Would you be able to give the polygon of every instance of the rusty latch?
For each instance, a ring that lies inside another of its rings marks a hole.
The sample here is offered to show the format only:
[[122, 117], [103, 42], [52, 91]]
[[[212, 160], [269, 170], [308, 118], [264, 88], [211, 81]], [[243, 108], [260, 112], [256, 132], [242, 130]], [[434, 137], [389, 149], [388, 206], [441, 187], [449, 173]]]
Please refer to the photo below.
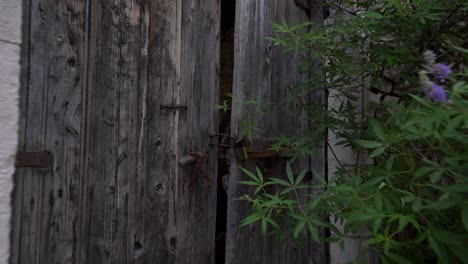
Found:
[[253, 142], [246, 140], [239, 141], [236, 145], [234, 149], [237, 160], [257, 159], [261, 158], [286, 157], [290, 157], [291, 153], [286, 150], [275, 151], [271, 147], [275, 142], [274, 140], [264, 139], [254, 139]]
[[26, 167], [35, 168], [50, 168], [52, 163], [52, 160], [50, 152], [46, 151], [31, 152], [19, 151], [16, 154], [15, 167], [20, 168]]

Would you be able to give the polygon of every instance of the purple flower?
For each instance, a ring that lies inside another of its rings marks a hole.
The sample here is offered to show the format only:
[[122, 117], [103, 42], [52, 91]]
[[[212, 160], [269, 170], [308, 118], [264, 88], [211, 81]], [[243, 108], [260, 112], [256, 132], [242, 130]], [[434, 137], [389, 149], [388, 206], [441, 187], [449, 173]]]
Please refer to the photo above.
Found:
[[442, 83], [445, 81], [452, 72], [451, 68], [448, 65], [439, 63], [440, 64], [436, 64], [433, 68], [432, 71], [437, 81], [441, 82]]
[[446, 103], [447, 101], [447, 94], [443, 87], [434, 83], [429, 83], [423, 90], [426, 95], [432, 100], [435, 102]]

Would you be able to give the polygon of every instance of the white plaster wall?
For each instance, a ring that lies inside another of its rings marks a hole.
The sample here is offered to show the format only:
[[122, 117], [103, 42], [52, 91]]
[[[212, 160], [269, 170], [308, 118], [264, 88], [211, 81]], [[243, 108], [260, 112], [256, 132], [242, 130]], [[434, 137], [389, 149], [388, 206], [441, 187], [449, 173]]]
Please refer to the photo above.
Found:
[[[328, 178], [331, 179], [336, 172], [339, 165], [338, 161], [335, 159], [335, 155], [345, 168], [352, 167], [356, 161], [356, 157], [351, 148], [339, 146], [335, 146], [336, 143], [342, 140], [336, 137], [335, 133], [329, 132], [329, 142], [332, 149], [333, 147], [333, 152], [329, 149], [327, 149], [328, 163]], [[362, 245], [363, 239], [352, 237], [346, 237], [344, 248], [342, 251], [338, 243], [334, 243], [330, 244], [330, 264], [342, 264], [350, 262], [357, 258]], [[329, 97], [328, 100], [329, 108], [338, 107], [343, 98], [339, 98]], [[330, 221], [335, 222], [334, 217], [331, 217]]]
[[10, 227], [11, 205], [10, 199], [13, 186], [13, 179], [15, 154], [17, 150], [18, 134], [19, 106], [18, 105], [20, 64], [19, 66], [20, 52], [21, 30], [21, 0], [0, 0], [0, 263], [7, 263], [10, 251], [9, 240]]

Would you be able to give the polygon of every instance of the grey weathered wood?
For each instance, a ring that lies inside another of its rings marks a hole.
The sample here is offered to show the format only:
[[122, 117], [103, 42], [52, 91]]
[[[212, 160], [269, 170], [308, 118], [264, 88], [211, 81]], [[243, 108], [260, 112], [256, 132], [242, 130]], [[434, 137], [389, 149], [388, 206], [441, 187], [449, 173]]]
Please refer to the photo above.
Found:
[[[151, 192], [146, 203], [156, 210], [145, 216], [147, 232], [151, 235], [149, 241], [159, 241], [157, 251], [147, 253], [147, 262], [166, 263], [213, 263], [214, 257], [215, 218], [216, 202], [216, 168], [215, 149], [209, 149], [209, 135], [217, 132], [217, 122], [213, 105], [218, 99], [218, 79], [219, 49], [218, 45], [219, 19], [219, 4], [217, 0], [201, 1], [157, 1], [151, 4], [151, 18], [155, 18], [151, 28], [148, 106], [148, 131], [147, 156], [152, 162], [147, 164], [148, 174], [152, 176], [147, 184]], [[195, 169], [195, 164], [180, 167], [177, 162], [181, 157], [195, 152], [208, 153], [207, 174]], [[160, 105], [187, 105], [187, 109], [161, 109]]]
[[[22, 115], [20, 148], [25, 151], [50, 150], [53, 157], [53, 168], [49, 170], [20, 169], [16, 175], [12, 240], [12, 263], [214, 263], [216, 192], [216, 149], [209, 147], [209, 135], [217, 133], [217, 117], [213, 105], [218, 102], [219, 28], [219, 1], [125, 0], [82, 1], [78, 0], [25, 0], [27, 25], [23, 55]], [[181, 168], [177, 163], [181, 157], [198, 152], [207, 153], [206, 169], [202, 168], [203, 154], [195, 163]], [[164, 105], [187, 105], [184, 109], [160, 108]]]
[[142, 157], [139, 152], [142, 122], [140, 113], [143, 106], [139, 97], [147, 87], [142, 85], [139, 72], [145, 72], [146, 68], [140, 68], [145, 59], [141, 54], [145, 47], [145, 35], [141, 33], [145, 23], [146, 1], [117, 0], [113, 1], [89, 1], [89, 17], [86, 79], [87, 84], [83, 91], [84, 111], [85, 116], [82, 120], [84, 134], [81, 171], [83, 178], [82, 194], [79, 245], [75, 248], [77, 263], [132, 263], [135, 258], [134, 251], [141, 249], [138, 245], [143, 243], [134, 230], [142, 219], [138, 215], [140, 209], [139, 205], [142, 201], [140, 192], [141, 186], [139, 180], [142, 174], [138, 174], [137, 167], [141, 162]]
[[175, 202], [178, 212], [174, 215], [176, 222], [175, 229], [178, 235], [175, 263], [214, 263], [215, 257], [216, 200], [217, 186], [217, 149], [209, 146], [210, 142], [210, 135], [216, 134], [218, 130], [218, 119], [217, 112], [214, 108], [214, 104], [218, 103], [219, 86], [220, 0], [206, 0], [204, 1], [182, 1], [182, 14], [181, 79], [182, 90], [180, 96], [181, 102], [188, 105], [187, 111], [180, 112], [179, 135], [180, 140], [175, 146], [178, 150], [177, 156], [192, 152], [199, 152], [206, 156], [206, 160], [200, 169], [197, 165], [182, 168], [178, 167], [180, 175], [176, 180], [176, 186], [178, 185]]
[[[57, 2], [47, 1], [25, 1], [24, 5], [30, 16], [25, 16], [27, 28], [24, 39], [31, 43], [23, 45], [28, 48], [22, 55], [23, 67], [28, 67], [23, 75], [22, 84], [23, 88], [21, 96], [22, 123], [20, 144], [25, 151], [50, 150], [53, 154], [53, 168], [44, 170], [19, 169], [16, 176], [15, 207], [15, 220], [13, 224], [13, 237], [12, 263], [68, 263], [71, 259], [74, 240], [74, 223], [78, 217], [79, 189], [79, 171], [81, 82], [80, 57], [82, 51], [80, 42], [84, 31], [84, 22], [83, 18], [84, 6], [80, 1]], [[76, 8], [77, 15], [71, 17], [71, 8]]]
[[[290, 53], [284, 53], [280, 47], [275, 47], [272, 42], [264, 38], [273, 36], [272, 22], [285, 19], [288, 23], [297, 23], [309, 19], [305, 10], [297, 7], [293, 1], [275, 0], [238, 0], [236, 10], [234, 83], [233, 88], [234, 98], [240, 100], [257, 97], [268, 103], [286, 97], [288, 93], [288, 87], [293, 85], [302, 77], [295, 68], [300, 56]], [[260, 225], [251, 225], [243, 228], [239, 227], [240, 221], [248, 215], [250, 210], [248, 204], [234, 200], [242, 195], [252, 192], [252, 188], [240, 185], [237, 182], [247, 177], [239, 170], [238, 166], [254, 169], [255, 165], [268, 172], [274, 177], [284, 177], [285, 171], [285, 159], [272, 158], [261, 161], [256, 160], [238, 161], [232, 157], [231, 162], [228, 196], [228, 214], [226, 256], [226, 263], [306, 263], [311, 256], [315, 263], [325, 263], [324, 245], [315, 245], [310, 241], [301, 247], [290, 241], [280, 241], [271, 237], [267, 238], [262, 236]], [[264, 131], [255, 131], [254, 138], [269, 138], [283, 134], [294, 134], [309, 127], [308, 122], [300, 118], [294, 118], [283, 111], [273, 113], [265, 116], [253, 114], [254, 110], [252, 107], [240, 104], [234, 104], [232, 112], [231, 128], [233, 136], [237, 136], [241, 128], [240, 124], [243, 114], [250, 112], [250, 121], [258, 125]], [[304, 162], [299, 166], [309, 166], [316, 171], [323, 171], [323, 148], [318, 148], [316, 157]], [[312, 13], [316, 19], [321, 17], [321, 13], [314, 9]], [[316, 97], [321, 98], [324, 94], [317, 94]]]

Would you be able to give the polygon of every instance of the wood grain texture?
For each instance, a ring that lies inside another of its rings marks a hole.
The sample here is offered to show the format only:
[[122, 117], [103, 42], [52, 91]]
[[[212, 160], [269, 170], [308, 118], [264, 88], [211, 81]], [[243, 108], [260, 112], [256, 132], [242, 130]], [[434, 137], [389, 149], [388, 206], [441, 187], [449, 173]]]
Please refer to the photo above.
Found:
[[[284, 21], [294, 24], [308, 19], [308, 15], [301, 9], [295, 6], [293, 1], [274, 0], [270, 1], [262, 0], [238, 0], [236, 10], [234, 82], [233, 88], [234, 98], [241, 100], [256, 97], [266, 102], [274, 103], [280, 99], [284, 99], [288, 94], [288, 87], [295, 85], [298, 80], [305, 77], [300, 74], [296, 68], [299, 56], [292, 53], [285, 53], [266, 38], [273, 36], [272, 22]], [[262, 237], [259, 224], [240, 228], [240, 221], [248, 215], [250, 210], [250, 205], [234, 200], [242, 195], [251, 193], [253, 189], [238, 184], [239, 181], [244, 180], [247, 176], [241, 173], [239, 166], [253, 170], [255, 166], [259, 166], [264, 173], [274, 177], [285, 177], [285, 159], [274, 158], [258, 160], [237, 161], [233, 156], [231, 160], [228, 199], [228, 214], [226, 256], [226, 263], [307, 263], [309, 256], [313, 259], [315, 263], [325, 263], [324, 249], [323, 245], [315, 245], [309, 240], [304, 246], [300, 246], [291, 241], [280, 241], [272, 237]], [[237, 137], [240, 132], [242, 119], [246, 117], [263, 130], [255, 132], [252, 137], [261, 139], [270, 138], [283, 134], [291, 135], [309, 128], [310, 124], [299, 116], [293, 117], [284, 111], [280, 111], [267, 115], [255, 114], [255, 108], [244, 104], [234, 104], [232, 112], [232, 121], [231, 126], [232, 136]], [[297, 168], [310, 166], [313, 170], [324, 171], [323, 154], [323, 147], [316, 150], [317, 156], [307, 161], [303, 161]], [[323, 94], [315, 94], [311, 100], [323, 100]], [[312, 10], [315, 19], [320, 18], [322, 13]]]
[[187, 111], [179, 111], [179, 119], [177, 131], [178, 141], [173, 145], [178, 152], [177, 157], [192, 153], [198, 153], [198, 164], [184, 167], [175, 166], [176, 172], [174, 181], [175, 195], [173, 203], [176, 207], [176, 214], [172, 215], [175, 224], [171, 231], [175, 230], [177, 234], [176, 238], [175, 263], [214, 263], [215, 251], [216, 203], [217, 193], [217, 149], [209, 146], [210, 136], [218, 132], [218, 117], [214, 105], [219, 101], [219, 84], [220, 0], [206, 0], [204, 1], [182, 1], [182, 8], [181, 61], [180, 84], [182, 89], [177, 100], [187, 105]]
[[[146, 243], [156, 243], [157, 250], [148, 252], [145, 263], [152, 261], [159, 263], [212, 263], [214, 259], [215, 214], [216, 202], [216, 181], [207, 179], [216, 176], [216, 161], [214, 157], [215, 151], [208, 148], [209, 142], [209, 135], [216, 132], [217, 122], [213, 105], [217, 102], [218, 90], [218, 62], [219, 45], [217, 40], [219, 29], [219, 1], [178, 1], [155, 1], [151, 3], [150, 12], [151, 24], [150, 28], [148, 110], [148, 119], [146, 152], [147, 158], [147, 178], [146, 189], [148, 193], [146, 201], [145, 229]], [[179, 158], [195, 152], [209, 153], [206, 165], [207, 177], [192, 164], [182, 167], [178, 163]], [[187, 108], [160, 107], [163, 105], [183, 105]]]
[[[213, 105], [218, 102], [219, 28], [219, 1], [150, 0], [24, 0], [28, 25], [24, 38], [23, 61], [21, 135], [20, 149], [27, 151], [50, 150], [53, 157], [53, 168], [49, 170], [19, 169], [16, 176], [14, 203], [14, 224], [11, 238], [13, 247], [11, 263], [214, 263], [214, 255], [216, 200], [216, 149], [209, 149], [209, 135], [217, 132], [217, 117]], [[193, 152], [205, 153], [196, 164], [179, 167], [178, 159]], [[185, 108], [160, 108], [171, 104], [188, 106]]]
[[15, 177], [16, 184], [14, 197], [15, 213], [12, 232], [13, 246], [11, 263], [70, 263], [74, 238], [73, 222], [78, 216], [79, 197], [78, 193], [79, 165], [81, 102], [81, 72], [79, 62], [82, 55], [81, 45], [84, 29], [84, 21], [81, 16], [84, 12], [84, 6], [77, 1], [62, 1], [55, 3], [48, 1], [24, 1], [26, 22], [23, 40], [28, 43], [23, 45], [23, 67], [27, 66], [22, 76], [21, 113], [22, 122], [20, 144], [25, 151], [49, 150], [54, 152], [53, 168], [49, 169], [18, 169]]
[[135, 222], [134, 203], [138, 193], [134, 192], [137, 167], [140, 157], [138, 147], [140, 132], [140, 110], [144, 105], [140, 104], [139, 96], [146, 87], [141, 85], [139, 72], [146, 70], [140, 68], [142, 58], [141, 51], [144, 46], [141, 35], [142, 19], [146, 10], [144, 1], [115, 0], [89, 1], [89, 17], [87, 61], [87, 84], [84, 90], [85, 118], [82, 120], [86, 137], [83, 142], [82, 167], [83, 182], [81, 211], [82, 217], [80, 224], [81, 232], [77, 249], [77, 263], [129, 263], [133, 260], [134, 240], [133, 226], [129, 226], [129, 222]]

